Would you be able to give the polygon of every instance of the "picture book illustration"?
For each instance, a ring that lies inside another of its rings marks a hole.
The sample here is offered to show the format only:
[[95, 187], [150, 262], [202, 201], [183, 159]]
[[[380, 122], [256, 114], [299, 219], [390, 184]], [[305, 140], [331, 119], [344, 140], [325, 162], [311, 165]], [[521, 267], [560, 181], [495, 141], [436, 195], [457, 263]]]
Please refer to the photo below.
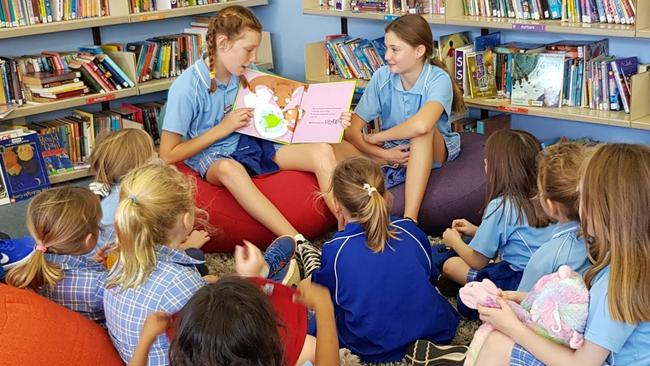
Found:
[[533, 106], [542, 107], [561, 107], [564, 72], [564, 54], [515, 54], [513, 62], [513, 84], [512, 88], [511, 101], [513, 105]]
[[0, 149], [2, 166], [7, 190], [11, 201], [13, 202], [27, 199], [35, 195], [42, 190], [50, 186], [42, 156], [39, 141], [36, 134], [27, 134], [8, 140], [0, 141]]
[[341, 114], [349, 109], [355, 87], [355, 81], [350, 81], [316, 84], [307, 84], [249, 69], [242, 76], [243, 82], [238, 92], [235, 102], [235, 109], [244, 108], [253, 108], [253, 122], [237, 131], [241, 133], [282, 143], [307, 143], [322, 142], [337, 143], [341, 141], [343, 130], [340, 120]]

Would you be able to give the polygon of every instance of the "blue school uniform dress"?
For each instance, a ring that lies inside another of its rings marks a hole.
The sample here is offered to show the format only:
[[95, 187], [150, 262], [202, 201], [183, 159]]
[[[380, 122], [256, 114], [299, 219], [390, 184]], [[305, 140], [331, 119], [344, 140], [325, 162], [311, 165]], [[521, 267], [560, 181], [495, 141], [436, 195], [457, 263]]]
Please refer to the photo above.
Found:
[[59, 266], [63, 271], [63, 279], [54, 286], [45, 286], [38, 290], [39, 294], [104, 326], [105, 320], [103, 305], [104, 285], [108, 273], [107, 268], [92, 259], [94, 251], [85, 255], [64, 255], [49, 253], [45, 253], [46, 261]]
[[393, 217], [391, 225], [398, 239], [389, 239], [383, 252], [375, 253], [367, 247], [367, 240], [362, 226], [356, 222], [348, 223], [343, 231], [336, 233], [333, 239], [323, 245], [321, 269], [312, 274], [312, 281], [326, 286], [330, 291], [334, 303], [336, 323], [341, 347], [349, 349], [367, 362], [393, 362], [401, 360], [405, 354], [405, 348], [416, 339], [427, 339], [439, 343], [449, 342], [454, 336], [458, 321], [456, 312], [430, 282], [437, 277], [437, 271], [432, 267], [429, 241], [426, 235], [411, 221]]
[[561, 265], [568, 265], [573, 270], [581, 274], [585, 272], [591, 265], [588, 259], [586, 246], [580, 234], [580, 223], [577, 221], [571, 221], [567, 223], [555, 225], [555, 232], [550, 241], [545, 243], [533, 254], [524, 271], [517, 291], [529, 292], [535, 284], [542, 276], [556, 272]]
[[[374, 73], [363, 94], [354, 112], [365, 121], [370, 122], [381, 116], [381, 130], [387, 130], [403, 122], [417, 113], [427, 102], [432, 101], [440, 103], [443, 107], [444, 111], [437, 122], [436, 126], [444, 138], [448, 154], [447, 161], [455, 160], [460, 153], [460, 134], [451, 131], [449, 119], [452, 113], [453, 91], [450, 75], [437, 66], [426, 63], [416, 82], [410, 90], [404, 90], [399, 74], [391, 73], [388, 66], [383, 66]], [[404, 169], [390, 170], [385, 169], [387, 184], [391, 187], [404, 182]], [[404, 144], [409, 144], [408, 140], [387, 141], [383, 148], [390, 148]], [[439, 168], [442, 164], [434, 161], [432, 168]]]
[[[611, 366], [644, 365], [650, 365], [650, 322], [631, 324], [613, 320], [609, 311], [607, 290], [609, 286], [610, 266], [606, 266], [594, 278], [590, 293], [589, 311], [585, 333], [585, 339], [610, 351], [606, 364]], [[544, 365], [519, 345], [514, 345], [511, 365], [524, 365], [519, 360], [530, 361], [525, 365]]]
[[[178, 312], [205, 283], [193, 265], [201, 262], [188, 257], [184, 252], [159, 245], [156, 249], [156, 266], [145, 282], [136, 288], [123, 289], [119, 287], [107, 288], [104, 294], [104, 308], [106, 316], [106, 323], [112, 342], [126, 364], [131, 358], [139, 339], [141, 329], [147, 316], [151, 313], [157, 311], [164, 311], [172, 314]], [[149, 366], [169, 364], [168, 354], [170, 345], [167, 335], [163, 334], [157, 338], [150, 349], [148, 362]], [[119, 269], [119, 262], [112, 271]]]

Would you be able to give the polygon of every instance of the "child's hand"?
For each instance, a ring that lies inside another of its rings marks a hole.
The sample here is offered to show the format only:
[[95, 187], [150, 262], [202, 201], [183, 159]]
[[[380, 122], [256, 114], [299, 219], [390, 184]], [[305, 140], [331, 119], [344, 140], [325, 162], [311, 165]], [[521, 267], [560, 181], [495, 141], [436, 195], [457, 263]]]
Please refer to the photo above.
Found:
[[325, 306], [329, 305], [332, 306], [329, 290], [325, 287], [318, 284], [312, 283], [310, 277], [301, 281], [298, 286], [296, 294], [294, 296], [294, 301], [299, 302], [303, 304], [310, 309], [314, 309], [321, 306]]
[[389, 164], [396, 163], [400, 165], [407, 165], [409, 160], [410, 152], [409, 145], [399, 145], [389, 149], [384, 149], [381, 157]]
[[477, 230], [477, 226], [471, 223], [465, 219], [455, 219], [452, 223], [452, 228], [459, 232], [460, 233], [469, 236], [475, 236]]
[[517, 291], [502, 291], [497, 295], [500, 297], [506, 300], [510, 300], [517, 303], [521, 303], [528, 294], [527, 292]]
[[517, 317], [506, 300], [500, 298], [496, 298], [501, 308], [491, 308], [479, 305], [478, 310], [481, 320], [492, 325], [493, 327], [513, 339], [514, 335], [520, 327], [525, 326]]
[[236, 271], [240, 276], [247, 277], [259, 277], [266, 263], [262, 253], [257, 247], [244, 239], [244, 246], [238, 245], [235, 248], [235, 265]]
[[364, 141], [370, 144], [379, 146], [383, 146], [384, 142], [378, 135], [378, 133], [371, 133], [367, 134], [363, 134]]
[[343, 112], [341, 115], [341, 124], [344, 129], [346, 129], [351, 125], [352, 113], [353, 112]]
[[242, 108], [233, 111], [229, 113], [224, 117], [220, 123], [215, 126], [221, 126], [227, 130], [233, 132], [239, 129], [248, 125], [253, 117], [253, 108]]
[[213, 275], [207, 275], [202, 277], [207, 284], [212, 284], [216, 283], [219, 279], [217, 276]]
[[106, 266], [107, 261], [109, 253], [109, 252], [115, 248], [115, 244], [108, 244], [100, 248], [99, 247], [95, 253], [95, 255], [91, 258], [95, 261]]
[[447, 228], [443, 234], [442, 239], [442, 243], [444, 243], [448, 248], [453, 249], [454, 249], [454, 245], [459, 241], [463, 242], [462, 241], [462, 239], [459, 233], [459, 232], [454, 229], [450, 228]]
[[206, 243], [211, 239], [206, 231], [202, 230], [193, 230], [187, 238], [184, 243], [180, 244], [180, 249], [184, 249], [193, 248], [199, 249]]
[[154, 312], [148, 315], [144, 323], [140, 337], [146, 339], [154, 339], [158, 336], [166, 331], [172, 324], [172, 318], [171, 314], [164, 312]]

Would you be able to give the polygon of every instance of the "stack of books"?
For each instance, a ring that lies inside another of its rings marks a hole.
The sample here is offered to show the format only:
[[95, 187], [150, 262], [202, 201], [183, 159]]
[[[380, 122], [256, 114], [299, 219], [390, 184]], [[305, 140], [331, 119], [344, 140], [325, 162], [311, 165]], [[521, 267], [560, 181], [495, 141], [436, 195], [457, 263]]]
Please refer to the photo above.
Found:
[[23, 84], [27, 92], [29, 100], [37, 102], [48, 102], [75, 97], [82, 96], [89, 92], [88, 88], [80, 78], [81, 74], [76, 71], [56, 70], [52, 72], [37, 72], [24, 74], [22, 77]]

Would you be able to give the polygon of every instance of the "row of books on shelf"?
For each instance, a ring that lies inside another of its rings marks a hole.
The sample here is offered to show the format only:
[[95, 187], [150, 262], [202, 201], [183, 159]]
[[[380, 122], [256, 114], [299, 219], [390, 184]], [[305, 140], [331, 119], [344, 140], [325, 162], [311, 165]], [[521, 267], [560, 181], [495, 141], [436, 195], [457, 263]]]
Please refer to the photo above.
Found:
[[325, 73], [328, 75], [337, 74], [347, 78], [353, 78], [369, 80], [375, 71], [384, 65], [385, 48], [383, 37], [371, 40], [350, 37], [344, 34], [326, 35], [324, 44], [326, 48], [326, 68]]
[[463, 0], [464, 11], [465, 15], [540, 20], [551, 19], [571, 22], [592, 23], [634, 24], [636, 11], [634, 0]]
[[0, 0], [0, 28], [6, 28], [48, 23], [84, 18], [104, 16], [110, 15], [108, 0]]
[[88, 160], [96, 140], [100, 134], [125, 128], [137, 128], [146, 130], [157, 144], [159, 142], [158, 115], [162, 107], [162, 103], [153, 103], [131, 104], [125, 103], [111, 110], [93, 113], [75, 109], [70, 116], [42, 122], [33, 122], [27, 125], [7, 127], [3, 125], [0, 131], [0, 150], [2, 154], [0, 161], [0, 205], [29, 198], [50, 184], [48, 178], [80, 169], [88, 169]]
[[350, 1], [331, 1], [321, 4], [327, 7], [332, 7], [337, 10], [350, 10], [354, 12], [374, 12], [394, 14], [404, 14], [408, 13], [415, 14], [445, 14], [445, 0], [352, 0]]
[[130, 8], [132, 13], [138, 13], [151, 11], [175, 9], [194, 6], [228, 2], [228, 0], [129, 0]]

